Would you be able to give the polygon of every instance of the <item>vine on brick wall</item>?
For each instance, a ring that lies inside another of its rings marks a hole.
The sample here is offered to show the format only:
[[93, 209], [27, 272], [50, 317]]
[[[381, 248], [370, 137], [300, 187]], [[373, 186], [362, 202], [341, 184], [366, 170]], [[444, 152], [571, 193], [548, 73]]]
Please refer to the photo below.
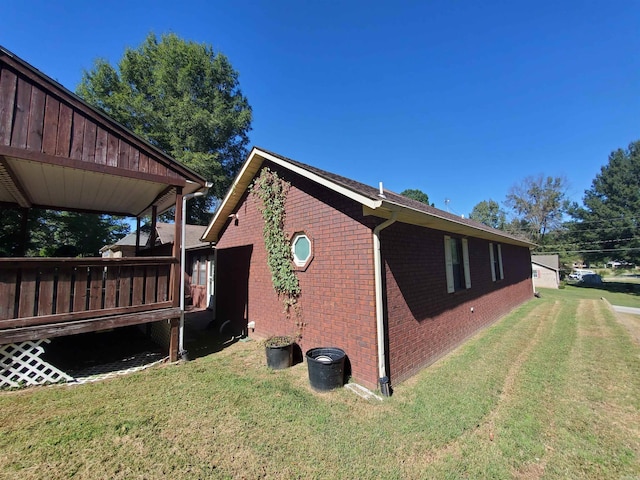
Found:
[[[299, 307], [297, 303], [301, 292], [299, 280], [293, 267], [291, 247], [284, 229], [286, 196], [290, 187], [290, 183], [280, 178], [276, 172], [272, 171], [267, 167], [263, 167], [259, 176], [255, 179], [250, 188], [250, 192], [258, 198], [261, 202], [258, 208], [264, 220], [263, 236], [267, 253], [267, 261], [271, 274], [274, 291], [283, 299], [285, 313], [289, 316], [292, 306], [299, 315]], [[302, 328], [302, 323], [298, 322], [298, 326]]]

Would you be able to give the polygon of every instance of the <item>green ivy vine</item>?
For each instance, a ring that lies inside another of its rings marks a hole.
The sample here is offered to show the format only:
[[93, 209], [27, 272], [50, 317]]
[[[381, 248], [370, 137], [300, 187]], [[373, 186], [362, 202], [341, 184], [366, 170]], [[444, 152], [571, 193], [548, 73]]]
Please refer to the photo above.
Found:
[[276, 172], [271, 171], [268, 167], [264, 167], [251, 185], [250, 190], [261, 202], [258, 208], [264, 220], [263, 234], [267, 255], [267, 261], [271, 274], [274, 291], [283, 299], [285, 313], [289, 316], [291, 307], [295, 307], [301, 292], [299, 280], [293, 267], [291, 247], [284, 229], [286, 197], [290, 187], [290, 183], [280, 178]]

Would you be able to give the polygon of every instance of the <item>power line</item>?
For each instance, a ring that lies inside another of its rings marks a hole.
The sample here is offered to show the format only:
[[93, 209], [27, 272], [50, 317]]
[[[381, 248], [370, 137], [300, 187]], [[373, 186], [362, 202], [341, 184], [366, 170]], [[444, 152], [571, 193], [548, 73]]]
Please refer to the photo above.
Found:
[[620, 247], [622, 248], [606, 249], [580, 250], [574, 250], [552, 251], [545, 251], [540, 253], [551, 254], [587, 253], [604, 253], [608, 252], [629, 251], [636, 251], [640, 250], [640, 247]]
[[608, 240], [599, 240], [588, 242], [569, 242], [558, 244], [544, 245], [547, 247], [557, 247], [577, 245], [595, 245], [607, 243], [621, 242], [624, 241], [640, 240], [640, 237], [634, 237], [621, 238]]

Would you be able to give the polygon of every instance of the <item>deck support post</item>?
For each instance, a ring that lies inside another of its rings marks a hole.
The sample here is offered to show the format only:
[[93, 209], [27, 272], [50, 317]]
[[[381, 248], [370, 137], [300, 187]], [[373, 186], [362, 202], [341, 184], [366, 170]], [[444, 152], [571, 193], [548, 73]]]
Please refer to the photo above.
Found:
[[169, 358], [170, 362], [176, 362], [178, 359], [179, 335], [180, 317], [170, 318], [170, 331], [169, 354]]

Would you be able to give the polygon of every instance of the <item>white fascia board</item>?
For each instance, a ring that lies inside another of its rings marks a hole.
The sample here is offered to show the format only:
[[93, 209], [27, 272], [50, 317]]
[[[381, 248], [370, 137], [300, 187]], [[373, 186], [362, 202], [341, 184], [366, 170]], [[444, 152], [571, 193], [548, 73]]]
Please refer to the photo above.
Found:
[[[224, 198], [216, 210], [213, 217], [202, 236], [200, 241], [217, 242], [217, 234], [212, 238], [208, 238], [214, 226], [219, 224], [220, 220], [224, 222], [236, 206], [237, 201], [244, 193], [255, 173], [263, 161], [260, 158], [258, 166], [255, 165], [255, 161], [256, 150], [254, 147], [228, 191]], [[233, 201], [235, 198], [236, 202]]]
[[381, 218], [389, 218], [392, 212], [398, 212], [397, 221], [435, 229], [450, 233], [454, 233], [462, 235], [468, 235], [473, 237], [532, 248], [537, 246], [530, 242], [504, 235], [497, 231], [494, 232], [474, 227], [465, 223], [433, 213], [428, 213], [389, 201], [382, 201], [378, 209], [363, 208], [363, 214], [377, 216]]
[[218, 232], [212, 236], [213, 229], [218, 226], [218, 231], [235, 208], [237, 203], [262, 164], [266, 160], [283, 167], [308, 179], [372, 209], [380, 208], [382, 200], [374, 200], [355, 192], [296, 165], [254, 147], [248, 157], [220, 205], [216, 211], [210, 223], [201, 238], [202, 241], [217, 242]]
[[259, 155], [268, 160], [315, 182], [324, 186], [363, 205], [373, 209], [379, 208], [382, 204], [382, 200], [374, 200], [368, 197], [362, 195], [318, 175], [305, 169], [292, 164], [284, 160], [269, 154], [258, 149]]

